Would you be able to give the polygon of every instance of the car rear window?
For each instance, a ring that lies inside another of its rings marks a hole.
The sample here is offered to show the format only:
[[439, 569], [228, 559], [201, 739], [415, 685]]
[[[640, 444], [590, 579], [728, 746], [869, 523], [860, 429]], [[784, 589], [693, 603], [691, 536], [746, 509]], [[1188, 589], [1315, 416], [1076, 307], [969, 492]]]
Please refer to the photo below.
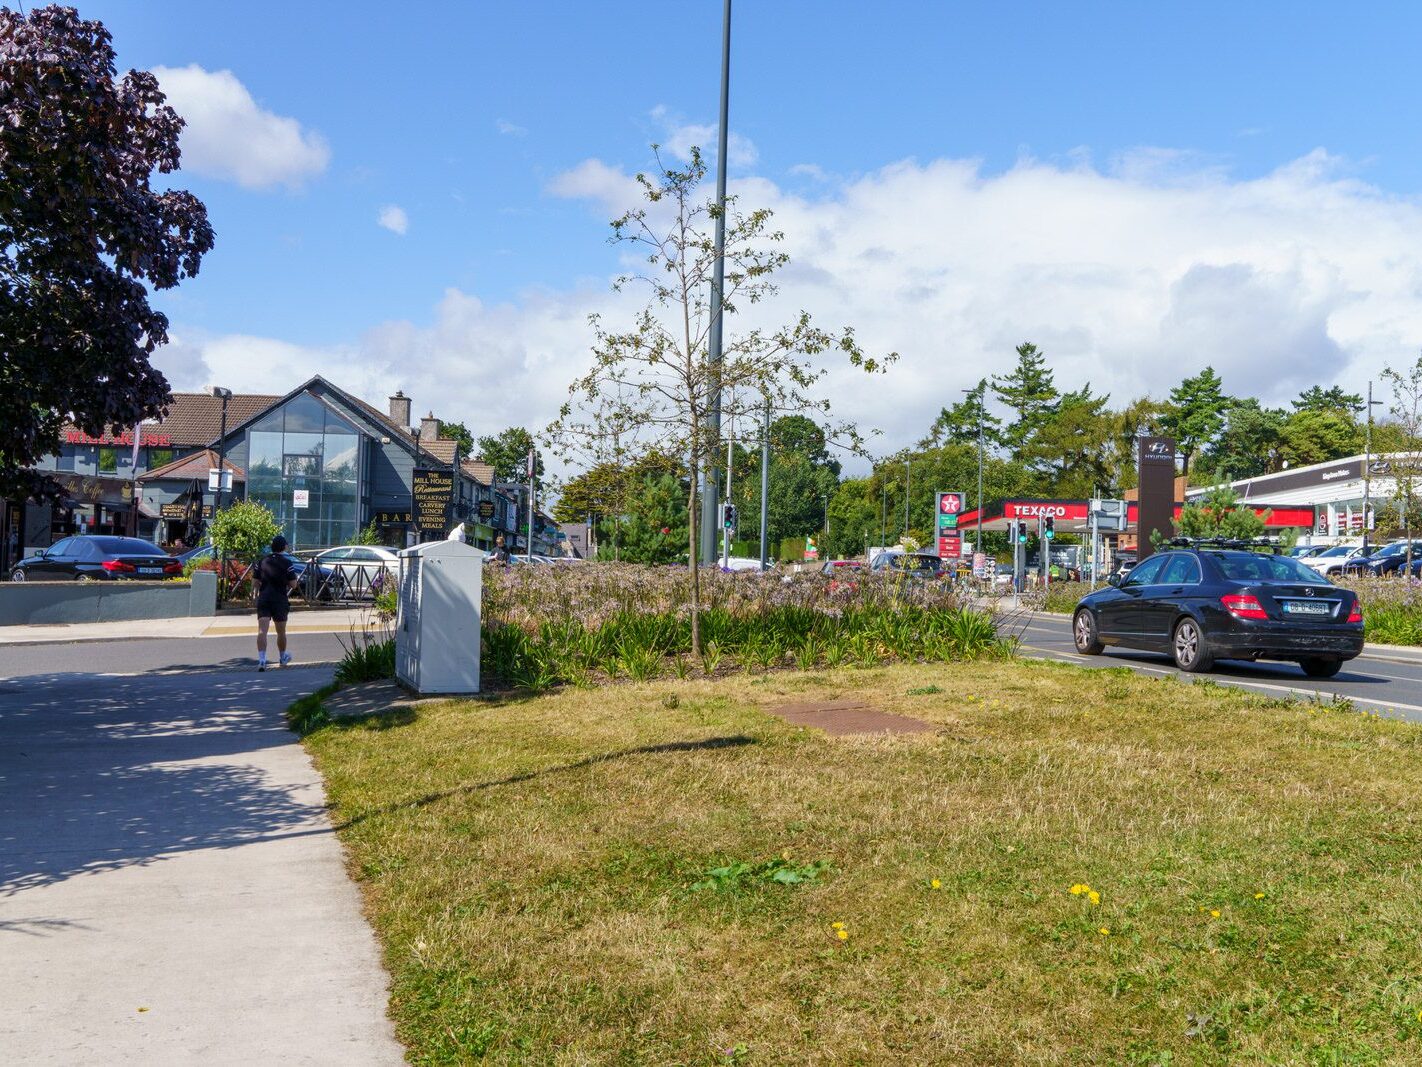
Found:
[[135, 538], [102, 536], [89, 539], [89, 543], [95, 545], [103, 554], [142, 554], [165, 555], [162, 549], [153, 543]]
[[1327, 581], [1318, 572], [1287, 556], [1241, 552], [1212, 554], [1224, 577], [1230, 580], [1254, 582], [1302, 582], [1314, 584]]
[[896, 557], [891, 561], [891, 565], [894, 569], [914, 572], [929, 571], [936, 572], [941, 564], [938, 558], [914, 555], [902, 555]]

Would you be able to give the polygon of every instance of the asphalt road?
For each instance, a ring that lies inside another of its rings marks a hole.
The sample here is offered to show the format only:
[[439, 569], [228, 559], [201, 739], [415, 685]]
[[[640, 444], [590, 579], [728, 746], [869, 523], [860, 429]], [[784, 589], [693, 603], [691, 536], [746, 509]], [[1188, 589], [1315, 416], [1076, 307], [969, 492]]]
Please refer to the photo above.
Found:
[[[255, 645], [252, 636], [225, 638], [160, 638], [19, 645], [0, 645], [0, 679], [73, 673], [106, 674], [175, 673], [218, 670], [256, 670]], [[342, 633], [290, 634], [289, 647], [296, 665], [328, 664], [339, 660], [343, 653], [342, 639], [349, 643], [349, 636]], [[274, 636], [269, 644], [269, 658], [276, 660]]]
[[1202, 677], [1268, 695], [1329, 702], [1340, 696], [1352, 701], [1360, 708], [1422, 723], [1422, 652], [1369, 651], [1346, 664], [1341, 672], [1332, 679], [1308, 679], [1296, 664], [1279, 662], [1219, 662], [1208, 674], [1192, 675], [1178, 671], [1168, 655], [1112, 648], [1098, 656], [1081, 656], [1075, 650], [1068, 616], [1021, 615], [1007, 617], [1005, 630], [1020, 637], [1023, 655], [1061, 660], [1090, 668], [1121, 667], [1156, 675], [1173, 675], [1187, 681]]

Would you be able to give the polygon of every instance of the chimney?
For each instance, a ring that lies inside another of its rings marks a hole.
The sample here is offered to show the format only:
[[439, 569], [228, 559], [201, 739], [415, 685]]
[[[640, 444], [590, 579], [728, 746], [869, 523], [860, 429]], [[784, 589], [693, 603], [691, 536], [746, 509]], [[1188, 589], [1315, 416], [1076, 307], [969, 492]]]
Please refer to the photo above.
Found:
[[404, 395], [402, 390], [398, 392], [389, 398], [389, 416], [396, 425], [407, 430], [412, 424], [412, 413], [411, 400]]
[[439, 438], [439, 421], [431, 412], [421, 419], [419, 431], [419, 439], [422, 444], [433, 442]]

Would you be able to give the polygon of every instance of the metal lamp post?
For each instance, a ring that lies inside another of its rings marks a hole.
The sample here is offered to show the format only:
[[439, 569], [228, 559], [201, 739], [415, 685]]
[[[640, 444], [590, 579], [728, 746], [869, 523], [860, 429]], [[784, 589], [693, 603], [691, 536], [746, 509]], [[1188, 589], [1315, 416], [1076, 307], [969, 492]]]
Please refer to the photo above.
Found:
[[714, 378], [706, 429], [707, 440], [714, 443], [706, 450], [707, 468], [702, 473], [700, 552], [702, 563], [708, 562], [716, 552], [716, 528], [720, 524], [714, 463], [715, 445], [719, 437], [721, 410], [719, 369], [722, 358], [722, 302], [724, 276], [725, 222], [731, 17], [731, 0], [724, 0], [720, 103], [718, 143], [716, 201], [717, 209], [714, 231], [714, 258], [710, 300], [710, 322], [708, 342], [708, 361]]
[[234, 394], [230, 389], [218, 386], [211, 386], [211, 395], [221, 400], [221, 426], [218, 444], [218, 468], [217, 485], [213, 516], [215, 520], [222, 507], [224, 487], [226, 479], [225, 460], [228, 404]]
[[983, 398], [977, 389], [964, 389], [963, 392], [978, 397], [978, 476], [976, 504], [975, 539], [974, 552], [982, 551], [983, 487], [985, 442], [984, 437], [984, 407]]
[[1371, 455], [1371, 433], [1373, 422], [1373, 407], [1383, 402], [1372, 400], [1372, 382], [1369, 380], [1367, 394], [1367, 414], [1365, 428], [1365, 451], [1363, 513], [1363, 534], [1362, 553], [1365, 557], [1369, 551], [1369, 525], [1370, 487], [1372, 462]]

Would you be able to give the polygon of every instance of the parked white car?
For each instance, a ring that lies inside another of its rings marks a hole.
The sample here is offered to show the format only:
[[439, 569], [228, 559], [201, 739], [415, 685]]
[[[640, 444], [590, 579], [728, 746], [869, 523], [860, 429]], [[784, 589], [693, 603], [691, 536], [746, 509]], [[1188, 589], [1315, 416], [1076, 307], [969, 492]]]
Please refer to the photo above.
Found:
[[1337, 545], [1316, 555], [1298, 559], [1300, 563], [1315, 570], [1322, 575], [1329, 577], [1337, 577], [1343, 573], [1343, 569], [1351, 560], [1363, 554], [1361, 545]]
[[394, 550], [380, 546], [337, 546], [314, 555], [314, 561], [323, 568], [322, 574], [332, 574], [340, 588], [336, 596], [369, 596], [375, 591], [393, 586], [399, 576], [399, 558]]

